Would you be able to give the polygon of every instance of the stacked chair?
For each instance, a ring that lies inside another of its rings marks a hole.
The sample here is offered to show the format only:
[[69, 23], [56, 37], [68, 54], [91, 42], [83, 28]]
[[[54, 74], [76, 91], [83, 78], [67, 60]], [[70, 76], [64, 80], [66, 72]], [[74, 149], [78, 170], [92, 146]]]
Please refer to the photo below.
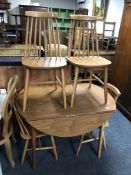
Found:
[[[63, 96], [63, 103], [65, 110], [66, 108], [66, 104], [65, 85], [64, 68], [67, 64], [66, 60], [65, 58], [61, 56], [60, 43], [60, 39], [58, 29], [57, 18], [58, 18], [57, 14], [49, 12], [28, 11], [27, 10], [25, 14], [27, 17], [26, 33], [25, 46], [25, 55], [22, 59], [22, 63], [25, 68], [25, 84], [24, 88], [23, 109], [23, 113], [26, 109], [26, 106], [28, 94], [28, 90], [30, 75], [31, 70], [53, 70], [55, 75], [55, 84], [59, 83], [62, 88]], [[35, 45], [38, 46], [38, 55], [37, 57], [35, 53], [34, 56], [30, 56], [31, 49], [30, 48], [31, 45]], [[44, 49], [45, 56], [43, 58], [40, 51]], [[61, 79], [58, 77], [56, 71], [58, 70], [60, 71]], [[52, 53], [52, 45], [55, 49], [55, 54], [54, 51]]]
[[[74, 99], [76, 91], [77, 84], [78, 80], [79, 70], [81, 67], [86, 69], [90, 72], [90, 76], [88, 80], [89, 82], [89, 88], [91, 88], [91, 85], [93, 78], [97, 80], [101, 83], [102, 81], [93, 73], [95, 70], [102, 69], [104, 72], [104, 93], [105, 105], [107, 102], [107, 92], [108, 72], [108, 67], [111, 63], [110, 61], [100, 56], [99, 55], [98, 39], [96, 31], [96, 22], [97, 18], [93, 16], [91, 17], [90, 17], [86, 15], [71, 15], [71, 23], [69, 39], [68, 55], [67, 59], [75, 68], [75, 74], [73, 90], [71, 101], [71, 107], [73, 107], [74, 103]], [[78, 41], [78, 37], [79, 38], [79, 42], [75, 42]], [[73, 53], [73, 57], [72, 55]]]
[[[75, 106], [74, 105], [74, 102], [76, 91], [78, 81], [78, 77], [80, 68], [88, 69], [86, 70], [88, 71], [90, 76], [84, 80], [82, 78], [82, 81], [89, 81], [89, 88], [91, 88], [92, 81], [94, 80], [98, 80], [100, 84], [104, 87], [104, 100], [103, 104], [107, 104], [107, 96], [108, 90], [116, 96], [114, 97], [118, 97], [120, 94], [119, 90], [113, 86], [109, 84], [108, 83], [108, 67], [111, 63], [110, 61], [100, 56], [99, 55], [99, 46], [98, 39], [96, 31], [96, 22], [97, 18], [95, 16], [79, 15], [71, 15], [71, 24], [69, 36], [68, 52], [68, 56], [67, 59], [70, 63], [70, 64], [74, 65], [75, 69], [75, 75], [73, 89], [71, 100], [71, 107]], [[104, 127], [107, 126], [107, 121], [105, 125], [103, 122], [103, 124], [100, 128], [99, 137], [95, 138], [94, 138], [88, 133], [90, 139], [86, 140], [84, 140], [84, 138], [85, 134], [82, 135], [80, 141], [76, 154], [78, 155], [79, 152], [81, 147], [81, 144], [96, 140], [97, 139], [99, 140], [98, 151], [98, 158], [100, 158], [101, 154], [102, 143], [104, 143], [106, 149], [106, 146], [104, 132]], [[104, 82], [97, 76], [95, 74], [96, 69], [97, 71], [102, 70], [104, 71]]]

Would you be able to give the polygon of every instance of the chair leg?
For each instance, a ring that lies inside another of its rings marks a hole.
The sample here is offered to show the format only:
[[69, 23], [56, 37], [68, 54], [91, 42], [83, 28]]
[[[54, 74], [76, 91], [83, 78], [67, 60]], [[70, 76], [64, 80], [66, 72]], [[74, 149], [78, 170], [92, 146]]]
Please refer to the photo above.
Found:
[[108, 51], [110, 42], [110, 39], [108, 39], [106, 49], [106, 51]]
[[81, 137], [79, 145], [77, 149], [76, 155], [77, 157], [81, 148], [82, 142], [84, 138], [85, 135], [83, 134]]
[[64, 69], [61, 69], [61, 72], [62, 84], [63, 97], [64, 105], [64, 109], [66, 109], [66, 97], [65, 86], [65, 82]]
[[25, 156], [27, 151], [29, 140], [26, 140], [25, 143], [23, 152], [21, 160], [22, 165], [24, 162]]
[[102, 144], [103, 136], [104, 128], [104, 124], [100, 127], [99, 138], [98, 151], [98, 158], [100, 159], [101, 158], [101, 154]]
[[90, 79], [89, 84], [89, 88], [91, 88], [92, 81], [93, 75], [92, 77], [93, 71], [94, 70], [90, 70]]
[[54, 154], [57, 161], [58, 159], [58, 154], [57, 153], [55, 141], [53, 136], [51, 136], [51, 140], [53, 148]]
[[109, 68], [105, 67], [104, 72], [104, 93], [105, 105], [107, 102], [107, 89], [108, 75], [108, 69]]
[[54, 74], [55, 82], [55, 89], [57, 89], [57, 82], [56, 75], [57, 77], [56, 70], [54, 70]]
[[73, 91], [71, 99], [71, 107], [73, 107], [74, 101], [74, 95], [75, 97], [77, 83], [79, 70], [78, 66], [75, 66], [75, 77], [74, 82]]
[[39, 147], [41, 147], [41, 141], [39, 137], [38, 139]]
[[5, 147], [7, 157], [9, 162], [11, 166], [11, 167], [15, 167], [15, 162], [14, 162], [11, 148], [11, 144], [9, 138], [6, 138]]
[[105, 134], [103, 130], [103, 142], [105, 150], [106, 150], [106, 145]]
[[36, 166], [36, 133], [34, 128], [33, 127], [31, 131], [32, 133], [32, 158], [33, 168], [37, 167]]
[[23, 112], [25, 112], [27, 100], [28, 91], [29, 77], [29, 69], [26, 69], [25, 76], [25, 83], [24, 90], [23, 103]]

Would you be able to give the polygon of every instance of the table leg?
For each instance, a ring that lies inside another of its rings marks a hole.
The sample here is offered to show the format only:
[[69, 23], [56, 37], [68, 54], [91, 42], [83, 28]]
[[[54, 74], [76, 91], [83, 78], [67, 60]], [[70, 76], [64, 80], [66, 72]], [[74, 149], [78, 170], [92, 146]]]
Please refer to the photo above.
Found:
[[33, 127], [31, 131], [32, 133], [32, 158], [33, 168], [37, 167], [36, 166], [36, 132], [34, 128]]
[[79, 70], [78, 66], [75, 66], [75, 77], [74, 82], [73, 91], [71, 99], [71, 107], [73, 107], [74, 101], [74, 97], [76, 93], [76, 89], [78, 77]]
[[64, 69], [61, 69], [61, 72], [62, 84], [63, 97], [64, 105], [64, 109], [66, 109], [66, 97], [65, 86], [65, 82]]
[[27, 100], [28, 92], [29, 76], [29, 69], [26, 69], [25, 76], [25, 83], [24, 90], [23, 103], [23, 112], [25, 112]]
[[105, 67], [104, 74], [104, 93], [105, 105], [107, 102], [107, 89], [108, 75], [108, 69], [109, 68]]
[[90, 77], [89, 84], [89, 88], [91, 88], [92, 81], [93, 75], [92, 77], [93, 71], [94, 70], [90, 70]]

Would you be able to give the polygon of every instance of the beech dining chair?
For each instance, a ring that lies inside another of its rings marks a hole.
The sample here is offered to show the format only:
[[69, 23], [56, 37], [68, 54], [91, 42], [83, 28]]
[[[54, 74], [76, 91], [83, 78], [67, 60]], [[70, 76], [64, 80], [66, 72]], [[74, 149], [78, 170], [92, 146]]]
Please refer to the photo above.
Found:
[[[88, 139], [84, 139], [86, 135], [87, 134], [83, 134], [80, 139], [80, 142], [77, 149], [76, 154], [77, 155], [78, 155], [81, 148], [82, 144], [90, 142], [97, 140], [98, 140], [98, 157], [100, 160], [101, 156], [101, 152], [102, 146], [104, 143], [104, 147], [106, 150], [106, 145], [105, 136], [104, 129], [105, 127], [109, 127], [109, 123], [107, 120], [106, 123], [105, 123], [101, 126], [100, 127], [99, 133], [99, 137], [94, 137], [89, 133], [87, 133], [89, 137]], [[107, 85], [107, 90], [110, 95], [114, 98], [114, 99], [116, 103], [118, 98], [121, 94], [120, 91], [113, 85], [109, 83]]]
[[89, 81], [89, 88], [91, 88], [91, 84], [94, 79], [99, 81], [101, 84], [101, 81], [99, 77], [98, 77], [94, 74], [95, 70], [104, 70], [104, 103], [107, 103], [107, 92], [108, 72], [108, 67], [111, 63], [110, 61], [100, 56], [99, 55], [98, 39], [96, 31], [96, 22], [97, 18], [95, 16], [79, 15], [71, 15], [71, 23], [69, 36], [68, 51], [68, 55], [67, 59], [75, 68], [75, 74], [73, 90], [71, 100], [71, 107], [73, 107], [76, 90], [78, 79], [79, 70], [80, 68], [84, 68], [88, 70], [91, 76], [87, 79], [81, 81]]
[[[64, 69], [67, 65], [67, 63], [65, 58], [61, 56], [60, 44], [60, 40], [57, 20], [58, 16], [56, 13], [48, 12], [30, 11], [26, 11], [25, 15], [27, 16], [26, 32], [25, 49], [25, 55], [22, 59], [22, 63], [25, 68], [25, 84], [24, 88], [23, 107], [23, 111], [27, 110], [26, 109], [26, 106], [28, 94], [28, 90], [29, 84], [30, 74], [31, 70], [38, 70], [36, 71], [43, 70], [54, 70], [55, 81], [48, 83], [55, 83], [55, 85], [59, 84], [62, 88], [63, 100], [63, 105], [66, 110], [66, 103], [65, 82]], [[30, 50], [31, 45], [36, 45], [38, 48], [38, 54], [37, 56], [35, 52], [34, 56], [30, 56], [31, 48]], [[60, 81], [60, 77], [57, 76], [57, 70], [60, 71], [61, 80]], [[44, 56], [41, 55], [41, 50], [44, 50]], [[52, 45], [55, 49], [55, 52], [54, 50], [52, 54]], [[39, 77], [39, 72], [38, 75]]]
[[13, 132], [13, 128], [11, 120], [12, 114], [12, 109], [10, 105], [11, 102], [16, 90], [16, 86], [18, 81], [18, 77], [17, 75], [13, 75], [10, 79], [7, 87], [7, 94], [3, 103], [2, 108], [1, 115], [2, 117], [0, 121], [1, 121], [0, 130], [1, 130], [0, 135], [0, 145], [4, 145], [5, 147], [7, 157], [11, 166], [13, 167], [15, 166], [15, 162], [14, 162], [12, 153], [11, 146], [10, 138]]
[[[24, 146], [23, 153], [21, 158], [21, 162], [23, 165], [26, 155], [27, 151], [31, 151], [32, 149], [33, 148], [28, 145], [30, 145], [29, 142], [33, 140], [32, 139], [31, 132], [32, 128], [27, 122], [23, 120], [21, 116], [19, 114], [16, 107], [15, 108], [15, 104], [13, 104], [14, 113], [18, 124], [20, 129], [20, 134], [21, 138], [25, 141]], [[55, 141], [53, 136], [49, 136], [51, 139], [51, 146], [42, 146], [40, 140], [43, 137], [47, 137], [48, 135], [39, 131], [36, 130], [35, 133], [36, 131], [36, 138], [37, 138], [39, 142], [39, 146], [35, 148], [35, 151], [48, 150], [53, 150], [55, 158], [57, 159], [55, 160], [58, 160], [58, 156], [56, 148]], [[35, 158], [32, 162], [33, 166], [34, 168], [36, 164], [36, 162]]]

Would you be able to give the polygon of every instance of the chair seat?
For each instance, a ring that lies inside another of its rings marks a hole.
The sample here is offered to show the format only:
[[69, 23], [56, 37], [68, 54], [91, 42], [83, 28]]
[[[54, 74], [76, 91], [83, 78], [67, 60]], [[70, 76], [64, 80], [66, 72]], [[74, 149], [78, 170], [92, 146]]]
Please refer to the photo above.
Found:
[[58, 69], [66, 66], [67, 64], [66, 59], [63, 57], [34, 57], [36, 58], [32, 57], [23, 57], [22, 60], [22, 64], [27, 67], [29, 68], [36, 69]]
[[93, 56], [95, 57], [91, 56], [86, 56], [84, 57], [67, 57], [66, 59], [73, 64], [76, 65], [84, 67], [96, 68], [103, 67], [107, 66], [111, 64], [111, 61], [108, 60], [102, 57], [98, 56]]

